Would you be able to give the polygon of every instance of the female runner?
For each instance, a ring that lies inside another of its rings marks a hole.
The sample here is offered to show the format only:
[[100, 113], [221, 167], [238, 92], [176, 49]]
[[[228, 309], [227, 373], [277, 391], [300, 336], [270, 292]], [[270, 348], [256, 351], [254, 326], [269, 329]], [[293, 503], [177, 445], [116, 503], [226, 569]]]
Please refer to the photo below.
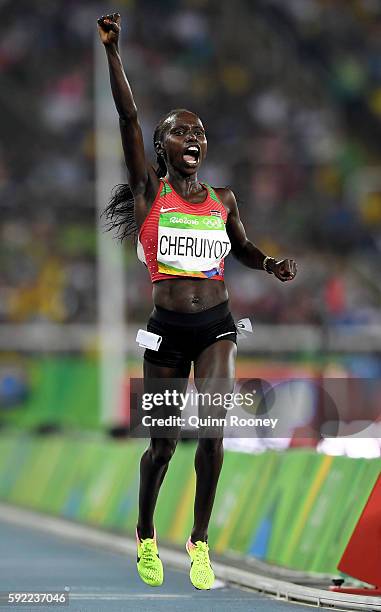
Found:
[[[235, 197], [230, 189], [212, 187], [199, 181], [197, 173], [208, 151], [204, 126], [197, 115], [185, 109], [171, 110], [157, 125], [153, 137], [158, 166], [157, 170], [147, 161], [134, 98], [121, 61], [118, 45], [121, 23], [120, 15], [116, 13], [99, 18], [98, 31], [107, 55], [112, 93], [119, 116], [121, 135], [129, 182], [116, 191], [107, 209], [112, 225], [123, 229], [123, 235], [129, 235], [134, 223], [139, 232], [138, 255], [148, 268], [153, 286], [154, 309], [148, 323], [147, 330], [162, 337], [159, 350], [146, 349], [144, 355], [144, 390], [153, 390], [153, 380], [173, 381], [172, 388], [184, 393], [193, 360], [195, 384], [199, 392], [231, 392], [234, 385], [236, 350], [236, 327], [228, 307], [228, 295], [224, 282], [224, 258], [230, 251], [245, 266], [274, 274], [280, 281], [289, 281], [296, 276], [296, 263], [289, 259], [278, 261], [265, 255], [247, 239], [239, 214]], [[197, 589], [210, 589], [215, 578], [209, 559], [207, 533], [223, 457], [223, 432], [214, 430], [210, 436], [206, 433], [199, 438], [195, 456], [196, 486], [193, 529], [185, 547], [191, 558], [190, 580]], [[136, 531], [137, 543], [137, 569], [143, 581], [154, 587], [163, 583], [163, 567], [158, 552], [153, 516], [158, 494], [176, 445], [179, 431], [168, 437], [151, 437], [150, 445], [141, 458], [140, 473], [139, 512]], [[178, 414], [177, 406], [165, 405], [166, 414]]]

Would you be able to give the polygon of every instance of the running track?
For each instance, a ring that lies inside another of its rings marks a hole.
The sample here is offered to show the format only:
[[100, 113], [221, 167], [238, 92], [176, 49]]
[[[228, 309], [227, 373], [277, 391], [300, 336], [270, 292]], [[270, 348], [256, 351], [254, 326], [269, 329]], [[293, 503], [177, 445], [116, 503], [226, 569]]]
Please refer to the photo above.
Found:
[[63, 591], [65, 586], [70, 587], [70, 602], [68, 606], [46, 606], [13, 605], [5, 607], [0, 606], [0, 610], [31, 611], [66, 610], [70, 612], [180, 612], [219, 612], [223, 611], [236, 612], [277, 612], [312, 611], [311, 607], [276, 601], [237, 587], [224, 586], [205, 592], [196, 591], [190, 583], [187, 572], [165, 567], [165, 584], [159, 588], [150, 588], [141, 581], [136, 572], [135, 558], [66, 540], [65, 538], [33, 529], [0, 522], [0, 539], [2, 553], [0, 557], [0, 591]]

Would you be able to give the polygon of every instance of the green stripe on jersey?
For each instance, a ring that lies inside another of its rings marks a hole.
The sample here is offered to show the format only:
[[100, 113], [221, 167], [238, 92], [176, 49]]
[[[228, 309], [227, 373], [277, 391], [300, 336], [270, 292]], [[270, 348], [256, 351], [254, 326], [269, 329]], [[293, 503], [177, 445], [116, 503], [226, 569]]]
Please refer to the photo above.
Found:
[[164, 182], [163, 187], [160, 193], [160, 197], [170, 194], [173, 191], [167, 182]]
[[159, 225], [161, 227], [166, 227], [184, 230], [186, 229], [197, 230], [216, 230], [220, 231], [226, 229], [223, 220], [219, 216], [213, 215], [194, 215], [177, 212], [160, 214]]
[[216, 201], [217, 203], [221, 204], [221, 202], [217, 195], [215, 191], [209, 184], [205, 183], [204, 183], [206, 186], [209, 192], [209, 194], [212, 200]]

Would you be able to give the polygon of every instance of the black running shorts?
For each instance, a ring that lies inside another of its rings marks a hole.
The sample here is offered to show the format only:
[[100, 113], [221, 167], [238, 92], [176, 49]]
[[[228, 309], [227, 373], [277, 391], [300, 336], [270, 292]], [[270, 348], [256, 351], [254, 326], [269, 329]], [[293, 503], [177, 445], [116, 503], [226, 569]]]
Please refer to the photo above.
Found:
[[221, 340], [230, 340], [237, 344], [237, 329], [228, 305], [228, 300], [207, 310], [196, 313], [180, 313], [167, 310], [155, 305], [147, 325], [147, 331], [160, 335], [162, 339], [158, 352], [147, 348], [144, 353], [144, 359], [154, 364], [167, 367], [180, 369], [183, 376], [188, 376], [191, 368], [191, 362], [195, 360], [205, 348]]

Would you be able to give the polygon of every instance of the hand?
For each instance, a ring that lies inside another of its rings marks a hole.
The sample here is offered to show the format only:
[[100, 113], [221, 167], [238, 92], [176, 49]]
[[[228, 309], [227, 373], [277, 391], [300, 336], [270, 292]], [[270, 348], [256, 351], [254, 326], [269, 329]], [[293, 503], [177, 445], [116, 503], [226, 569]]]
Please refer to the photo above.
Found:
[[295, 261], [291, 259], [285, 259], [280, 261], [279, 261], [272, 264], [270, 269], [277, 278], [283, 282], [293, 280], [297, 272], [297, 266]]
[[105, 46], [116, 45], [118, 44], [119, 36], [121, 28], [121, 17], [119, 13], [109, 14], [110, 15], [103, 16], [97, 21], [98, 25], [98, 31], [102, 42]]

